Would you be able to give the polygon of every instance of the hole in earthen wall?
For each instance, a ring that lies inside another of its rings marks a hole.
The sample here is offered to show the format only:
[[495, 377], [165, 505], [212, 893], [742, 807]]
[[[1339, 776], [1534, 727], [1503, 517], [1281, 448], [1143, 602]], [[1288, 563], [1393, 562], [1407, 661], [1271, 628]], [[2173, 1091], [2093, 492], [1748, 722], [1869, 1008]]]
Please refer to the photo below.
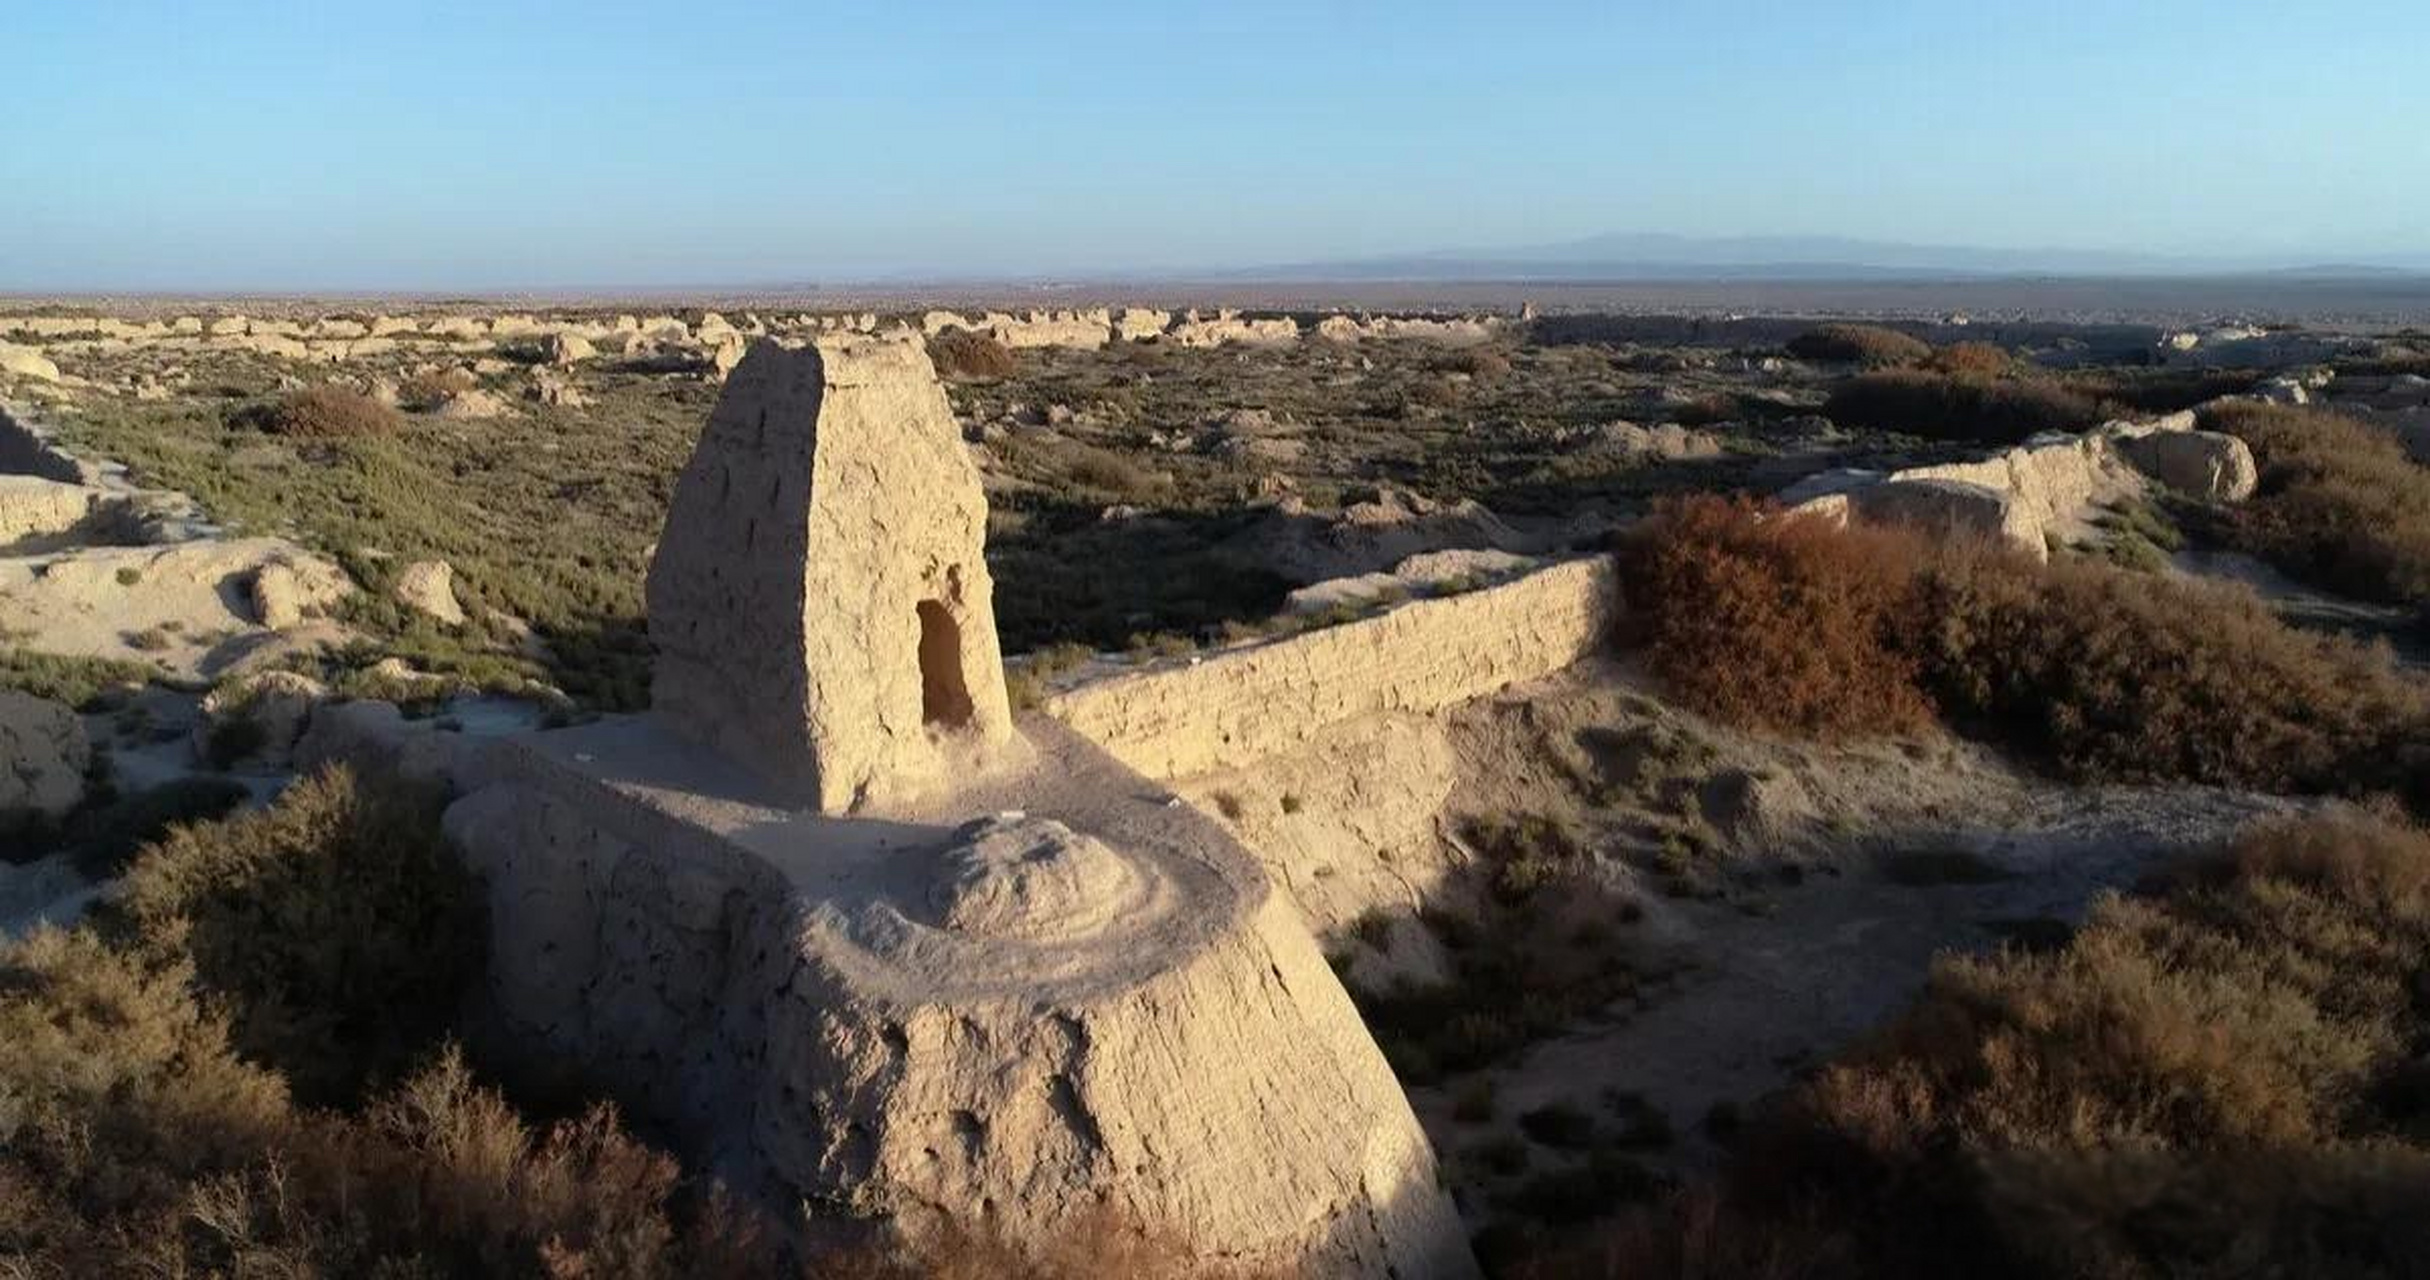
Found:
[[918, 655], [922, 681], [922, 712], [924, 723], [945, 728], [957, 728], [969, 724], [974, 707], [963, 674], [960, 627], [941, 601], [925, 600], [916, 605], [920, 628]]

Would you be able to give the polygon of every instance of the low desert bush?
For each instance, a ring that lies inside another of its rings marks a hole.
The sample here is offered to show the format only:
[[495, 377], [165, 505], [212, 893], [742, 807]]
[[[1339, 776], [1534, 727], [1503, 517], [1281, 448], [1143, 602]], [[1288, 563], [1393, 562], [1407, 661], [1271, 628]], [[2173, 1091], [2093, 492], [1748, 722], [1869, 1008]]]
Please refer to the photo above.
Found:
[[245, 411], [246, 420], [260, 429], [293, 438], [320, 440], [385, 435], [397, 431], [402, 421], [396, 411], [367, 396], [349, 389], [323, 384], [286, 393], [274, 401]]
[[2262, 826], [2135, 897], [2104, 899], [2074, 939], [2052, 953], [2007, 952], [1942, 959], [1922, 996], [1894, 1022], [1793, 1090], [1752, 1125], [1721, 1177], [1650, 1212], [1630, 1213], [1536, 1274], [1737, 1277], [2084, 1276], [2407, 1275], [2430, 1243], [2430, 1148], [2424, 1148], [2420, 1097], [2391, 1085], [2419, 1073], [2430, 1010], [2416, 995], [2430, 976], [2430, 836], [2412, 827], [2345, 809]]
[[232, 1042], [248, 1059], [278, 1068], [301, 1097], [316, 1102], [341, 1101], [391, 1079], [428, 1054], [450, 1026], [467, 979], [478, 970], [486, 934], [471, 880], [438, 832], [436, 798], [395, 784], [366, 782], [340, 767], [297, 781], [271, 807], [220, 821], [176, 826], [132, 865], [113, 919], [142, 954], [190, 963], [200, 985], [226, 1004]]
[[2255, 371], [2187, 369], [2152, 370], [2109, 368], [2071, 373], [2066, 378], [2067, 385], [2088, 398], [2113, 403], [2135, 413], [2164, 414], [2193, 408], [2220, 397], [2246, 394], [2261, 377]]
[[1896, 369], [1863, 374], [1840, 385], [1828, 397], [1822, 413], [1841, 426], [1895, 432], [1935, 439], [2011, 444], [2044, 431], [2079, 431], [2099, 423], [2106, 415], [2101, 404], [2058, 383], [2032, 377], [2003, 377]]
[[1792, 356], [1807, 360], [1857, 363], [1869, 367], [1884, 367], [1915, 364], [1927, 359], [1934, 350], [1929, 344], [1906, 333], [1878, 326], [1838, 323], [1821, 325], [1790, 340], [1786, 348]]
[[220, 818], [246, 801], [250, 795], [242, 785], [222, 777], [188, 775], [129, 795], [117, 796], [74, 815], [66, 826], [62, 842], [72, 850], [79, 869], [94, 879], [118, 876], [143, 846], [158, 841], [178, 825]]
[[2081, 780], [2179, 780], [2297, 792], [2412, 794], [2423, 771], [2430, 703], [2381, 650], [2284, 626], [2248, 591], [2158, 580], [2092, 563], [2041, 564], [1976, 542], [1934, 546], [1905, 531], [1842, 527], [1742, 501], [1701, 496], [1668, 505], [1624, 540], [1618, 552], [1630, 621], [1629, 643], [1684, 704], [1733, 724], [1816, 735], [1896, 734], [1939, 719], [2022, 752], [2064, 776]]
[[1911, 582], [1923, 552], [1913, 539], [1893, 532], [1836, 528], [1821, 520], [1781, 518], [1748, 501], [1701, 497], [1670, 505], [1624, 540], [1619, 551], [1632, 642], [1653, 674], [1693, 708], [1732, 723], [1822, 736], [1908, 731], [1930, 722], [1930, 708], [1918, 688], [1914, 659], [1901, 648]]
[[1990, 342], [1962, 342], [1934, 350], [1924, 363], [1934, 371], [1953, 376], [2001, 377], [2016, 374], [2020, 370], [2016, 358], [2004, 348]]
[[12, 648], [0, 650], [0, 689], [10, 689], [57, 701], [81, 710], [99, 706], [107, 695], [118, 689], [142, 687], [157, 670], [151, 666], [123, 660], [53, 654]]
[[95, 931], [43, 931], [0, 950], [0, 1228], [12, 1269], [26, 1275], [599, 1275], [780, 1274], [765, 1234], [714, 1194], [687, 1205], [673, 1161], [626, 1136], [604, 1107], [540, 1132], [521, 1119], [449, 1051], [359, 1114], [307, 1110], [292, 1103], [283, 1078], [237, 1052], [228, 1018], [198, 990], [193, 964], [111, 944]]
[[453, 367], [422, 372], [407, 378], [398, 390], [401, 403], [417, 411], [433, 411], [443, 406], [450, 400], [473, 390], [478, 386], [478, 380], [470, 370], [460, 367]]
[[[1011, 1248], [985, 1229], [943, 1227], [914, 1246], [890, 1238], [806, 1260], [769, 1218], [629, 1134], [611, 1106], [573, 1107], [562, 1121], [534, 1121], [484, 1083], [441, 1032], [455, 989], [481, 955], [462, 876], [436, 842], [427, 798], [328, 772], [300, 782], [266, 812], [179, 829], [137, 858], [122, 908], [73, 933], [46, 928], [0, 948], [0, 1273], [31, 1276], [143, 1275], [628, 1277], [632, 1280], [829, 1275], [865, 1280], [987, 1276], [1029, 1280], [1087, 1274], [1208, 1275], [1160, 1239], [1106, 1220], [1081, 1222], [1041, 1256]], [[299, 1089], [339, 1104], [305, 1106]]]
[[2420, 766], [2427, 707], [2421, 689], [2383, 653], [2344, 639], [2290, 629], [2247, 589], [2158, 579], [2092, 563], [2032, 564], [2012, 555], [1961, 545], [1938, 553], [1918, 580], [1911, 637], [1922, 686], [1945, 719], [1967, 731], [1999, 741], [2076, 780], [2177, 780], [2303, 793], [2407, 790]]
[[1422, 417], [1434, 412], [1455, 408], [1463, 402], [1461, 384], [1443, 375], [1415, 378], [1402, 388], [1395, 415], [1402, 417]]
[[941, 376], [957, 379], [997, 379], [1011, 376], [1019, 366], [1014, 353], [1002, 343], [991, 336], [957, 328], [949, 328], [929, 337], [927, 346], [930, 357]]
[[2336, 591], [2372, 600], [2413, 605], [2430, 604], [2430, 470], [2413, 462], [2395, 436], [2334, 412], [2237, 401], [2206, 410], [2202, 426], [2244, 439], [2262, 470], [2257, 494], [2236, 510], [2234, 526], [2242, 543], [2291, 574]]
[[1595, 879], [1593, 854], [1567, 824], [1546, 814], [1466, 819], [1460, 830], [1478, 856], [1466, 875], [1474, 877], [1473, 909], [1426, 908], [1418, 917], [1446, 955], [1445, 976], [1421, 980], [1399, 975], [1376, 987], [1353, 987], [1352, 994], [1397, 1076], [1410, 1083], [1432, 1083], [1448, 1072], [1471, 1071], [1519, 1051], [1632, 990], [1638, 979], [1618, 947], [1576, 944], [1574, 930], [1562, 926], [1580, 916], [1624, 920], [1628, 903]]
[[1169, 486], [1168, 480], [1127, 457], [1111, 450], [1074, 442], [1061, 449], [1059, 461], [1063, 476], [1069, 484], [1125, 498], [1143, 498]]
[[1513, 371], [1513, 365], [1508, 355], [1488, 347], [1470, 347], [1447, 352], [1433, 361], [1431, 366], [1438, 372], [1459, 374], [1483, 381], [1491, 381], [1506, 377]]

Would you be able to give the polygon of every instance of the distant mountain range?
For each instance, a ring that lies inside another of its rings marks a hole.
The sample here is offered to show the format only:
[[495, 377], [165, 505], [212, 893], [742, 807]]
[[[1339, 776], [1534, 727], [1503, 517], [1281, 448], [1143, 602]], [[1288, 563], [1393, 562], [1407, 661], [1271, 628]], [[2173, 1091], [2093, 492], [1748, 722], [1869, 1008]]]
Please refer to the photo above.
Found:
[[2329, 279], [2414, 278], [2430, 274], [2430, 255], [2407, 254], [2385, 262], [2318, 262], [2062, 249], [2012, 249], [1910, 244], [1837, 237], [1796, 236], [1698, 237], [1649, 233], [1603, 235], [1551, 245], [1483, 250], [1450, 250], [1366, 258], [1279, 264], [1220, 273], [1226, 279], [1285, 281], [1603, 281], [1705, 279], [1821, 280], [1934, 280], [2047, 276], [2163, 276], [2196, 277], [2274, 275]]

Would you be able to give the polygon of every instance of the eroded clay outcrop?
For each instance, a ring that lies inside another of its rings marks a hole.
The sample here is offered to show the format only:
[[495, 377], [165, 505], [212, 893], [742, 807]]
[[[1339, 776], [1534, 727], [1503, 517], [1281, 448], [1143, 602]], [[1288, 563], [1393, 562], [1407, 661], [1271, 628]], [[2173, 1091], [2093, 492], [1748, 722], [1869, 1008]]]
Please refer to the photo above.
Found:
[[2145, 422], [2112, 421], [2081, 434], [2050, 433], [1972, 461], [1916, 467], [1886, 473], [1846, 470], [1812, 475], [1780, 492], [1781, 501], [1793, 509], [1833, 518], [1915, 526], [1939, 535], [1967, 532], [2002, 540], [2036, 559], [2046, 558], [2052, 542], [2073, 542], [2089, 534], [2100, 508], [2140, 494], [2149, 481], [2206, 501], [2236, 502], [2252, 494], [2258, 474], [2250, 450], [2235, 437], [2194, 430], [2194, 414], [2181, 412]]

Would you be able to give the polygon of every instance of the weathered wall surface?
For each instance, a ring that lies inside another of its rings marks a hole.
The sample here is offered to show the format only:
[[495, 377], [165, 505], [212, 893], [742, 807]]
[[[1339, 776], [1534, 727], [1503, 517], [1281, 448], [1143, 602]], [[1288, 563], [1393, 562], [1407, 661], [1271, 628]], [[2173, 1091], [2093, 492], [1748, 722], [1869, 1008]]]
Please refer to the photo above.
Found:
[[2052, 433], [1972, 461], [1879, 472], [1841, 470], [1812, 476], [1781, 492], [1780, 499], [1794, 510], [1924, 528], [1937, 534], [1976, 533], [2003, 539], [2035, 558], [2046, 558], [2050, 541], [2075, 542], [2088, 535], [2102, 505], [2141, 493], [2146, 478], [2204, 501], [2238, 502], [2252, 493], [2258, 473], [2247, 446], [2232, 437], [2196, 430], [2194, 413], [2182, 412], [2144, 422], [2112, 421], [2081, 434]]
[[1430, 712], [1568, 667], [1601, 645], [1617, 615], [1617, 576], [1608, 558], [1567, 561], [1510, 582], [1454, 596], [1410, 602], [1372, 618], [1216, 654], [1192, 663], [1090, 682], [1050, 698], [1047, 711], [1128, 765], [1153, 778], [1173, 779], [1229, 768], [1318, 741], [1336, 724], [1387, 712]]
[[1247, 856], [1203, 816], [1144, 797], [1103, 754], [1053, 729], [1039, 770], [961, 799], [998, 816], [948, 830], [899, 813], [882, 822], [820, 819], [762, 806], [637, 722], [607, 722], [497, 749], [480, 788], [449, 810], [446, 826], [488, 886], [494, 954], [487, 995], [507, 1037], [536, 1056], [573, 1059], [635, 1111], [667, 1123], [702, 1158], [777, 1200], [887, 1218], [915, 1234], [941, 1217], [986, 1221], [1022, 1245], [1071, 1231], [1105, 1209], [1205, 1258], [1242, 1262], [1261, 1274], [1464, 1280], [1476, 1271], [1423, 1133], [1316, 944]]

